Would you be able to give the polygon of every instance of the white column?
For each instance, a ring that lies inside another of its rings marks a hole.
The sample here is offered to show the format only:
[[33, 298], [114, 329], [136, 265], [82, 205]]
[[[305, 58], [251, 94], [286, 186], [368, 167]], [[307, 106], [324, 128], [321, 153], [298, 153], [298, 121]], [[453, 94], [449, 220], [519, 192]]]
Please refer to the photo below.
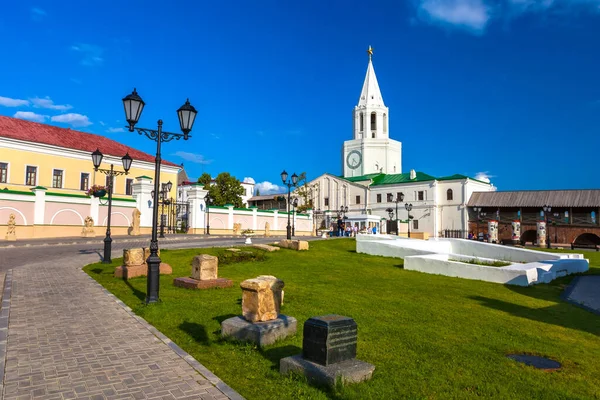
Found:
[[93, 220], [95, 225], [100, 226], [99, 215], [99, 211], [100, 199], [92, 196], [90, 199], [91, 200], [90, 207], [90, 216]]
[[252, 230], [256, 231], [257, 229], [258, 231], [257, 215], [258, 209], [256, 206], [252, 206], [254, 207], [251, 207], [252, 211]]
[[[152, 227], [152, 213], [153, 209], [152, 204], [153, 200], [151, 196], [151, 191], [153, 190], [152, 179], [146, 176], [135, 177], [135, 181], [132, 185], [132, 193], [133, 197], [136, 201], [136, 206], [140, 212], [140, 227]], [[96, 210], [96, 217], [92, 216], [95, 221], [98, 214]], [[92, 205], [92, 211], [94, 206]]]
[[189, 211], [188, 219], [189, 227], [194, 230], [191, 232], [197, 233], [205, 228], [205, 224], [206, 206], [205, 201], [205, 197], [208, 191], [203, 189], [203, 185], [195, 184], [186, 189], [186, 195], [189, 205], [188, 213]]
[[438, 202], [439, 198], [438, 193], [439, 186], [437, 181], [434, 181], [432, 186], [433, 192], [433, 207], [432, 211], [433, 215], [433, 230], [434, 228], [433, 237], [437, 239], [438, 235], [440, 226], [439, 222], [438, 207]]
[[33, 225], [43, 225], [45, 216], [45, 202], [46, 188], [38, 187], [31, 189], [35, 195], [34, 212], [34, 216]]
[[234, 210], [234, 206], [230, 204], [227, 204], [224, 206], [228, 207], [228, 224], [227, 229], [233, 229], [234, 220], [233, 215], [234, 217], [233, 208]]

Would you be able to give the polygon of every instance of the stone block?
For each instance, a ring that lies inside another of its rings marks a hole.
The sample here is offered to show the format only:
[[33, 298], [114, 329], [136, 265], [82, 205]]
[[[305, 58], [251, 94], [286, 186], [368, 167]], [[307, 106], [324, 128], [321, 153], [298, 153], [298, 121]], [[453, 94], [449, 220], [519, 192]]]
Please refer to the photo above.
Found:
[[351, 318], [339, 315], [326, 315], [310, 318], [305, 322], [303, 332], [303, 357], [307, 360], [326, 366], [355, 358], [357, 347], [357, 323]]
[[224, 288], [231, 287], [233, 284], [232, 280], [224, 278], [220, 278], [208, 280], [198, 280], [187, 277], [183, 277], [179, 278], [174, 278], [174, 286], [190, 289], [199, 289], [220, 288]]
[[145, 265], [147, 257], [145, 257], [144, 249], [140, 248], [135, 248], [131, 249], [123, 249], [123, 265], [128, 267], [131, 266]]
[[295, 334], [297, 329], [297, 320], [293, 317], [283, 315], [279, 315], [277, 318], [269, 321], [252, 323], [239, 316], [230, 318], [222, 322], [221, 327], [221, 334], [223, 338], [230, 337], [242, 341], [247, 341], [252, 342], [260, 346], [264, 346], [272, 344], [279, 340]]
[[291, 249], [301, 251], [309, 250], [309, 246], [308, 241], [295, 240], [291, 243], [290, 247]]
[[280, 310], [281, 302], [281, 293], [285, 283], [273, 276], [263, 276], [243, 281], [240, 285], [242, 289], [242, 310], [244, 318], [250, 322], [262, 322], [272, 320], [277, 318]]
[[315, 363], [305, 359], [300, 355], [287, 357], [280, 360], [280, 373], [285, 375], [293, 371], [306, 376], [309, 381], [313, 383], [325, 385], [332, 387], [339, 381], [343, 384], [352, 383], [356, 383], [368, 380], [372, 377], [375, 366], [371, 364], [355, 359], [346, 360], [338, 363], [326, 366]]
[[[148, 267], [147, 264], [140, 265], [120, 266], [115, 268], [114, 277], [125, 279], [125, 280], [141, 276], [147, 276], [147, 271]], [[172, 274], [172, 267], [165, 263], [161, 263], [159, 269], [159, 273], [163, 275]]]
[[201, 254], [193, 258], [191, 278], [197, 280], [214, 280], [218, 278], [218, 258], [214, 256], [206, 254]]
[[254, 244], [253, 247], [259, 249], [264, 250], [268, 252], [272, 252], [280, 250], [280, 248], [278, 247], [268, 245], [264, 244]]
[[283, 248], [290, 248], [291, 244], [291, 240], [283, 239], [279, 241], [278, 245]]
[[235, 253], [240, 251], [240, 249], [234, 248], [229, 248], [225, 250], [231, 252]]
[[[151, 253], [150, 248], [143, 248], [144, 256], [144, 262], [149, 258], [150, 254]], [[160, 249], [158, 249], [157, 254], [160, 258]]]

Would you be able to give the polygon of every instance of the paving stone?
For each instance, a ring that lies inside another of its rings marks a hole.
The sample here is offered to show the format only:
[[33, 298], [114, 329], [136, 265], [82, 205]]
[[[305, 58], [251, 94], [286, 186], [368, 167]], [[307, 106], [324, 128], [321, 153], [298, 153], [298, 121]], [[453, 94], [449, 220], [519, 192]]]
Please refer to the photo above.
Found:
[[[206, 369], [172, 342], [152, 328], [142, 319], [134, 315], [80, 269], [83, 264], [95, 261], [91, 255], [79, 257], [70, 257], [53, 263], [41, 262], [10, 270], [6, 275], [10, 282], [3, 286], [4, 293], [0, 318], [0, 364], [4, 361], [4, 384], [2, 388], [5, 399], [127, 399], [242, 398], [210, 372], [205, 376], [198, 372]], [[9, 327], [2, 331], [2, 317]], [[222, 391], [214, 385], [220, 384]]]

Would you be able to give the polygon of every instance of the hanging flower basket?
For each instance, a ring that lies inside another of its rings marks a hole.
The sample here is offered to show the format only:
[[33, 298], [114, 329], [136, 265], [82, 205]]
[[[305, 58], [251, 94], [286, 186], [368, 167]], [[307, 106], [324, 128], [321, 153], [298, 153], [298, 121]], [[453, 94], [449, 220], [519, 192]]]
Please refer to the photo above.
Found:
[[104, 197], [106, 195], [107, 191], [105, 187], [100, 185], [94, 185], [86, 192], [87, 196], [91, 196], [95, 197], [100, 198]]

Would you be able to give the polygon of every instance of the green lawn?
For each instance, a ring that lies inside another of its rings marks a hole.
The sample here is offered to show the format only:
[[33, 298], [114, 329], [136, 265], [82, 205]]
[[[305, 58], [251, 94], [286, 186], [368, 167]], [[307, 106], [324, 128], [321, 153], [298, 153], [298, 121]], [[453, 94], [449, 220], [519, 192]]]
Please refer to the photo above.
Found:
[[[262, 261], [250, 261], [220, 265], [219, 276], [234, 279], [233, 288], [196, 291], [173, 287], [173, 278], [190, 275], [192, 256], [203, 253], [218, 254], [222, 249], [162, 251], [162, 259], [173, 267], [173, 276], [161, 276], [161, 305], [143, 306], [146, 287], [146, 278], [136, 278], [127, 282], [111, 277], [118, 260], [111, 265], [95, 264], [86, 267], [85, 271], [247, 399], [333, 399], [441, 399], [487, 397], [510, 399], [591, 399], [600, 399], [600, 317], [562, 301], [559, 297], [570, 276], [550, 284], [524, 288], [402, 270], [402, 260], [357, 254], [354, 239], [310, 242], [310, 252], [300, 252], [284, 249], [267, 255]], [[354, 317], [359, 327], [358, 358], [376, 365], [372, 381], [329, 391], [311, 386], [297, 377], [283, 377], [278, 374], [279, 358], [301, 353], [302, 325], [308, 317], [333, 313]], [[274, 275], [285, 281], [285, 302], [281, 313], [296, 317], [299, 325], [297, 335], [263, 349], [221, 340], [219, 334], [221, 320], [241, 314], [241, 281], [264, 274]], [[555, 372], [542, 372], [507, 359], [505, 354], [519, 352], [552, 357], [563, 364], [563, 369]], [[585, 252], [592, 265], [591, 273], [600, 273], [600, 253]]]

